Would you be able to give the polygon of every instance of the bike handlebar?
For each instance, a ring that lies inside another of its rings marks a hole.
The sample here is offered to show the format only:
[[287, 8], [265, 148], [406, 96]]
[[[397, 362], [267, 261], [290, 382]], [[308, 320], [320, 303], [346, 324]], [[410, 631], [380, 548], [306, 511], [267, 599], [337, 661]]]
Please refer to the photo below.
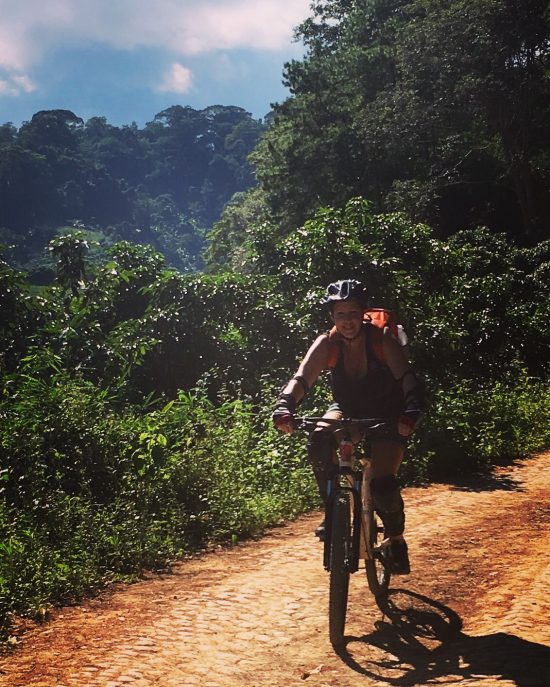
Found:
[[373, 430], [380, 429], [397, 420], [397, 418], [338, 418], [316, 417], [305, 416], [303, 417], [292, 417], [292, 424], [295, 429], [309, 429], [313, 426], [323, 423], [335, 429], [343, 428], [356, 427], [367, 430]]

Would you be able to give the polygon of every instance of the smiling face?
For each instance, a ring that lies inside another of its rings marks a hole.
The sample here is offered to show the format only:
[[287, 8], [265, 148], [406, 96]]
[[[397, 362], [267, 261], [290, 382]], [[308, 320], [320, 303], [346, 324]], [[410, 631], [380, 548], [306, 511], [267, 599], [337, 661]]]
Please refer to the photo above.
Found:
[[359, 302], [353, 299], [337, 302], [332, 306], [331, 313], [331, 318], [335, 325], [338, 332], [347, 339], [353, 339], [360, 333], [363, 321], [363, 307]]

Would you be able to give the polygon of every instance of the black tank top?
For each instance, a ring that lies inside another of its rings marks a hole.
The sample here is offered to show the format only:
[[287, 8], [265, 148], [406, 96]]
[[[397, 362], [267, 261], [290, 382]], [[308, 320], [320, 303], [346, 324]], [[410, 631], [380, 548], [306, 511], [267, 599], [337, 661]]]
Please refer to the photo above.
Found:
[[337, 363], [331, 373], [331, 382], [333, 398], [340, 406], [345, 415], [358, 418], [365, 417], [394, 417], [400, 414], [404, 408], [404, 401], [401, 383], [395, 380], [388, 366], [376, 356], [372, 343], [372, 333], [373, 325], [366, 323], [366, 342], [367, 362], [368, 366], [366, 375], [361, 378], [354, 378], [347, 375], [345, 369], [343, 351], [339, 355]]

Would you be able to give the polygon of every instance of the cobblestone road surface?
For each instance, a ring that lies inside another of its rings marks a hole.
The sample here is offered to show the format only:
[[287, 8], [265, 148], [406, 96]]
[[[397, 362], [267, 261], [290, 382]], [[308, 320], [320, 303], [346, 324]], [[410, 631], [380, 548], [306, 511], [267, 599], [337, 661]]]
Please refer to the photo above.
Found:
[[31, 629], [20, 638], [18, 646], [0, 660], [0, 687], [289, 687], [446, 685], [544, 687], [550, 686], [550, 453], [495, 472], [494, 476], [458, 486], [440, 485], [405, 490], [412, 574], [394, 579], [387, 609], [379, 610], [368, 592], [364, 572], [352, 576], [345, 647], [337, 654], [327, 639], [327, 575], [322, 568], [320, 547], [312, 533], [320, 515], [312, 514], [270, 532], [266, 537], [178, 565], [172, 574], [113, 589], [82, 606], [58, 610], [47, 624]]

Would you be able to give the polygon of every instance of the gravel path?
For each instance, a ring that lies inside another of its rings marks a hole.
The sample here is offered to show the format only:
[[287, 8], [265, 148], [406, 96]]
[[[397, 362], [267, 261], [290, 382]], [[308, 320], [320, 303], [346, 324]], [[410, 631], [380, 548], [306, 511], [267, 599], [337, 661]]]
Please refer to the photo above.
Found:
[[178, 565], [171, 575], [151, 577], [132, 586], [120, 585], [81, 606], [58, 610], [47, 624], [25, 631], [16, 647], [0, 661], [0, 687], [237, 687], [351, 686], [390, 685], [447, 685], [550, 686], [550, 453], [495, 471], [493, 476], [459, 486], [441, 485], [406, 489], [407, 530], [412, 566], [411, 576], [394, 578], [388, 607], [383, 612], [373, 603], [362, 570], [351, 578], [346, 646], [337, 654], [327, 640], [327, 575], [321, 564], [321, 548], [312, 533], [320, 514], [312, 514], [272, 531], [261, 540], [218, 551]]

